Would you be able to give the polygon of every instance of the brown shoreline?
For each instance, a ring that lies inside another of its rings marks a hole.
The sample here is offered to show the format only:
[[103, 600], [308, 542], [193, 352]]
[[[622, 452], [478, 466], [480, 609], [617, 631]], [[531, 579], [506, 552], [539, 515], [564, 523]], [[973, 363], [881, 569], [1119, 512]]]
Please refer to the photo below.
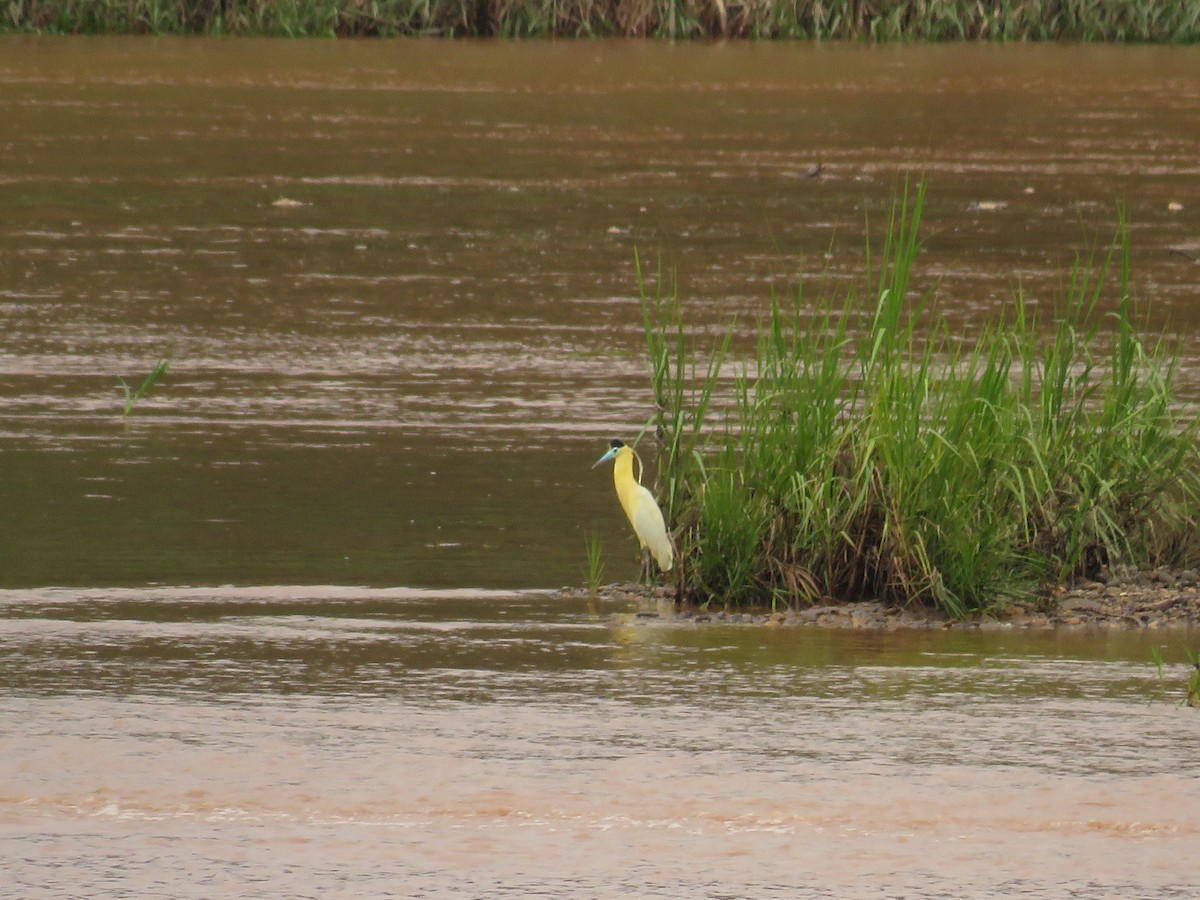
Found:
[[905, 607], [890, 606], [874, 600], [823, 604], [787, 611], [699, 609], [693, 606], [676, 611], [670, 599], [674, 595], [670, 587], [649, 588], [635, 584], [604, 585], [593, 596], [585, 589], [562, 589], [565, 597], [637, 604], [635, 618], [707, 623], [758, 624], [770, 627], [804, 626], [881, 630], [913, 629], [1012, 630], [1090, 629], [1129, 630], [1172, 628], [1200, 628], [1200, 571], [1159, 569], [1153, 571], [1124, 573], [1099, 581], [1088, 581], [1054, 589], [1047, 597], [1026, 601], [1011, 601], [994, 615], [974, 615], [962, 620], [951, 619], [939, 610], [915, 606]]

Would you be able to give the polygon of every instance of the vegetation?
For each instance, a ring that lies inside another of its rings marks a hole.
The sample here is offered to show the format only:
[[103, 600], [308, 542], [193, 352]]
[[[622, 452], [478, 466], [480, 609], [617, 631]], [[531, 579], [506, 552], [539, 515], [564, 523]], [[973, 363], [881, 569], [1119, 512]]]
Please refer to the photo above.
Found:
[[[1200, 650], [1195, 650], [1185, 646], [1184, 653], [1188, 666], [1183, 703], [1193, 708], [1200, 708]], [[1165, 692], [1167, 685], [1165, 675], [1165, 664], [1161, 653], [1158, 648], [1152, 648], [1152, 657], [1157, 669], [1160, 686]]]
[[127, 416], [132, 412], [137, 403], [166, 373], [171, 365], [168, 359], [163, 358], [158, 361], [154, 367], [147, 375], [136, 390], [131, 388], [124, 378], [117, 376], [124, 394], [124, 399], [122, 415]]
[[586, 583], [590, 594], [595, 594], [599, 589], [603, 576], [604, 566], [602, 558], [602, 547], [597, 533], [593, 530], [585, 538], [585, 542], [587, 566], [585, 572]]
[[1193, 3], [1161, 3], [1154, 0], [920, 0], [2, 0], [0, 26], [7, 31], [65, 33], [242, 34], [285, 36], [377, 36], [414, 35], [526, 37], [537, 36], [597, 37], [604, 36], [779, 38], [860, 40], [1051, 40], [1192, 42], [1200, 39], [1200, 5]]
[[[1117, 243], [1100, 262], [1076, 262], [1062, 313], [1044, 329], [1019, 293], [1009, 315], [965, 341], [911, 287], [925, 188], [895, 205], [875, 276], [868, 247], [866, 285], [840, 302], [809, 304], [799, 291], [789, 306], [776, 300], [758, 329], [753, 358], [728, 377], [729, 335], [697, 362], [689, 348], [678, 298], [671, 291], [642, 296], [656, 414], [646, 427], [658, 437], [660, 494], [679, 547], [685, 589], [696, 602], [763, 605], [866, 598], [933, 604], [958, 617], [1110, 566], [1192, 564], [1200, 555], [1195, 535], [1200, 493], [1196, 420], [1181, 413], [1175, 400], [1172, 356], [1161, 341], [1148, 346], [1138, 334], [1130, 292], [1128, 231], [1121, 224]], [[1101, 303], [1115, 280], [1116, 298], [1106, 316]]]

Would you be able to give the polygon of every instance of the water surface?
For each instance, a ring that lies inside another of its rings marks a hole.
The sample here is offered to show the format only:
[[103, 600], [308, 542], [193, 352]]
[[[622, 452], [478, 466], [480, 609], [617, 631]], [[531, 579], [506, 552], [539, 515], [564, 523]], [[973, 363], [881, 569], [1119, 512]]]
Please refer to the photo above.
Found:
[[[814, 302], [825, 285], [838, 298], [860, 271], [865, 222], [877, 231], [906, 176], [931, 182], [918, 287], [937, 285], [946, 311], [968, 337], [1022, 290], [1050, 316], [1075, 256], [1111, 239], [1122, 203], [1132, 224], [1138, 290], [1158, 326], [1185, 340], [1184, 384], [1194, 397], [1197, 262], [1200, 233], [1200, 93], [1198, 48], [1041, 46], [871, 47], [636, 43], [315, 42], [9, 38], [0, 51], [0, 259], [0, 447], [8, 474], [5, 503], [23, 513], [0, 522], [6, 584], [351, 584], [507, 588], [578, 583], [584, 533], [595, 525], [610, 548], [629, 542], [600, 475], [587, 469], [611, 436], [633, 437], [650, 414], [633, 256], [675, 272], [696, 331], [751, 324], [775, 291], [788, 295], [802, 272]], [[173, 359], [171, 376], [123, 423], [116, 376], [138, 381], [161, 354]], [[617, 553], [612, 576], [633, 575], [632, 553]]]
[[[843, 293], [859, 272], [864, 221], [879, 226], [905, 176], [930, 180], [920, 278], [966, 337], [1010, 304], [1017, 286], [1050, 317], [1074, 257], [1110, 240], [1123, 203], [1133, 232], [1135, 277], [1153, 324], [1181, 341], [1184, 393], [1197, 399], [1196, 287], [1200, 246], [1200, 49], [1183, 48], [722, 45], [3, 39], [0, 43], [0, 764], [0, 851], [17, 897], [132, 896], [1192, 897], [1199, 802], [1195, 712], [1180, 707], [1182, 634], [886, 634], [671, 624], [633, 618], [627, 606], [586, 608], [545, 589], [583, 581], [583, 535], [600, 533], [610, 579], [632, 577], [636, 559], [606, 474], [588, 468], [612, 436], [631, 438], [649, 415], [633, 256], [674, 271], [701, 344], [736, 316], [745, 330], [776, 292]], [[169, 376], [123, 421], [117, 375], [137, 382], [161, 355], [173, 360]], [[1154, 646], [1170, 661], [1164, 690], [1149, 662]]]
[[1189, 897], [1196, 885], [1191, 850], [1200, 834], [1196, 715], [1160, 693], [1148, 656], [1152, 640], [1143, 635], [879, 633], [664, 624], [611, 609], [566, 609], [556, 595], [337, 588], [48, 590], [0, 594], [5, 633], [0, 830], [9, 882], [23, 896], [551, 896], [1010, 897]]

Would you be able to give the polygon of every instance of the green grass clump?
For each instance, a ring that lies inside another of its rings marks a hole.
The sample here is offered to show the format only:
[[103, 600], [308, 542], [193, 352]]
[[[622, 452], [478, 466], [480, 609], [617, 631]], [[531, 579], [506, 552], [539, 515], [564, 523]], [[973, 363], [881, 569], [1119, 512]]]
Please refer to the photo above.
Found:
[[1200, 41], [1200, 10], [1195, 3], [1163, 3], [1158, 0], [1128, 0], [1118, 3], [1095, 0], [741, 0], [465, 0], [12, 0], [0, 6], [0, 31], [60, 33], [245, 34], [285, 36], [378, 36], [411, 35], [538, 37], [642, 36], [672, 39], [699, 38], [793, 38], [823, 40], [982, 40]]
[[123, 402], [122, 415], [127, 416], [131, 414], [137, 404], [167, 372], [170, 366], [170, 361], [163, 357], [155, 365], [136, 389], [131, 388], [124, 378], [118, 376], [118, 381], [123, 391]]
[[[1184, 686], [1184, 698], [1182, 702], [1191, 708], [1200, 708], [1200, 650], [1195, 650], [1185, 645], [1184, 654], [1188, 665], [1186, 682]], [[1152, 648], [1152, 657], [1156, 666], [1160, 686], [1165, 692], [1167, 685], [1165, 674], [1165, 664], [1159, 648]]]
[[[813, 310], [799, 294], [788, 307], [776, 301], [758, 329], [753, 358], [727, 379], [728, 335], [698, 367], [687, 347], [680, 305], [672, 291], [643, 297], [664, 510], [674, 525], [689, 595], [699, 603], [798, 604], [824, 598], [928, 603], [959, 617], [1033, 592], [1041, 585], [1096, 574], [1102, 566], [1192, 564], [1199, 556], [1194, 534], [1200, 488], [1195, 419], [1184, 416], [1175, 401], [1173, 359], [1161, 343], [1147, 346], [1137, 332], [1129, 289], [1129, 234], [1122, 223], [1118, 245], [1097, 267], [1076, 263], [1064, 309], [1047, 334], [1018, 294], [1012, 312], [965, 341], [910, 288], [924, 195], [923, 186], [896, 205], [878, 268], [864, 313], [858, 292]], [[1101, 332], [1101, 302], [1119, 259], [1113, 329]]]
[[594, 595], [598, 590], [602, 582], [604, 569], [602, 554], [602, 546], [598, 535], [593, 530], [585, 538], [586, 560], [585, 578], [589, 593]]

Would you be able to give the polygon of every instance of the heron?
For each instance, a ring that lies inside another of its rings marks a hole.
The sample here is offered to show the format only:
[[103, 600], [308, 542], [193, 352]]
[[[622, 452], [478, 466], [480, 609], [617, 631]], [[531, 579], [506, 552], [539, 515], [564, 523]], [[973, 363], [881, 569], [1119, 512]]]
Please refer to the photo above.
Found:
[[592, 467], [614, 460], [614, 483], [620, 503], [637, 536], [641, 548], [648, 549], [663, 572], [671, 571], [673, 563], [673, 550], [662, 513], [651, 492], [634, 477], [633, 470], [635, 451], [620, 440], [613, 439], [607, 452]]

